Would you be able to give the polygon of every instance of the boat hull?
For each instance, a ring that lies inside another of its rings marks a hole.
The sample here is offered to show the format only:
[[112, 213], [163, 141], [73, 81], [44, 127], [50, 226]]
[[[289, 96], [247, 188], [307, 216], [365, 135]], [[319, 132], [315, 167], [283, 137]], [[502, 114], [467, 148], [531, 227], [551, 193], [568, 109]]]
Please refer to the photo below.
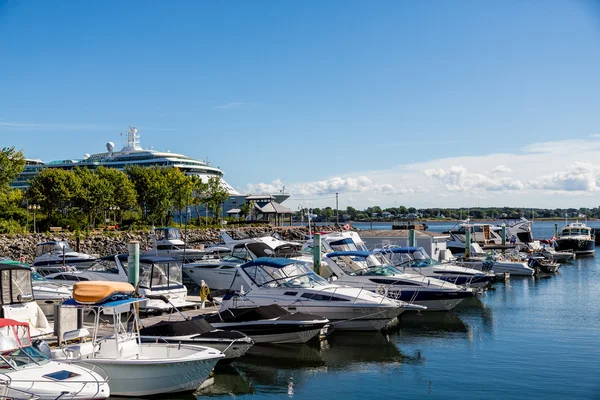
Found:
[[295, 343], [304, 343], [316, 336], [329, 321], [321, 322], [300, 321], [296, 322], [288, 321], [283, 322], [281, 321], [262, 321], [257, 321], [239, 322], [229, 323], [225, 322], [212, 324], [215, 328], [227, 330], [236, 330], [245, 334], [251, 338], [256, 343], [266, 343], [281, 344], [286, 343], [290, 344]]
[[405, 310], [400, 307], [385, 307], [367, 306], [361, 305], [342, 307], [312, 306], [308, 305], [304, 306], [294, 306], [285, 307], [289, 312], [302, 312], [321, 316], [328, 319], [333, 324], [335, 331], [378, 331], [385, 328], [397, 317]]
[[222, 352], [225, 356], [224, 360], [229, 360], [241, 357], [254, 345], [253, 341], [247, 338], [240, 340], [209, 340], [201, 338], [197, 340], [189, 338], [196, 335], [191, 335], [190, 336], [174, 337], [141, 337], [142, 343], [170, 343], [190, 345], [194, 345], [212, 348]]
[[82, 362], [100, 367], [108, 374], [111, 394], [115, 396], [143, 396], [195, 391], [204, 382], [218, 361], [223, 358], [223, 354], [213, 349], [198, 346], [184, 345], [146, 343], [140, 345], [140, 356], [127, 358], [103, 358], [91, 356], [84, 358], [62, 361]]
[[577, 255], [591, 255], [595, 253], [595, 241], [592, 239], [584, 239], [566, 238], [564, 239], [558, 239], [556, 242], [556, 251], [573, 251]]

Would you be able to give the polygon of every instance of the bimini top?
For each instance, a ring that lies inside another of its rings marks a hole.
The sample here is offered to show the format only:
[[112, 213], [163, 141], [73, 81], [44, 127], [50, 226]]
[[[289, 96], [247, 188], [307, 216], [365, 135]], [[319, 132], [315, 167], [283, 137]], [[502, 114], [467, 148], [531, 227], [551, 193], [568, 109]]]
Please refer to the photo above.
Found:
[[374, 252], [381, 253], [388, 253], [407, 254], [412, 254], [422, 248], [420, 247], [385, 247], [387, 248], [375, 250], [377, 251]]
[[31, 268], [27, 265], [16, 261], [10, 260], [3, 260], [5, 261], [0, 261], [0, 270], [24, 270], [31, 271]]
[[136, 303], [148, 300], [145, 298], [135, 298], [131, 298], [115, 300], [110, 300], [102, 303], [94, 304], [84, 304], [77, 302], [74, 298], [70, 298], [66, 300], [62, 303], [62, 306], [74, 307], [85, 308], [115, 308], [124, 305]]
[[240, 267], [245, 268], [257, 265], [264, 265], [275, 268], [282, 268], [287, 266], [291, 264], [298, 263], [304, 264], [304, 261], [299, 260], [295, 259], [284, 258], [264, 257], [260, 257], [243, 265]]
[[349, 256], [362, 257], [366, 258], [370, 255], [374, 254], [373, 252], [365, 251], [337, 251], [339, 252], [335, 252], [327, 254], [327, 257], [332, 257]]

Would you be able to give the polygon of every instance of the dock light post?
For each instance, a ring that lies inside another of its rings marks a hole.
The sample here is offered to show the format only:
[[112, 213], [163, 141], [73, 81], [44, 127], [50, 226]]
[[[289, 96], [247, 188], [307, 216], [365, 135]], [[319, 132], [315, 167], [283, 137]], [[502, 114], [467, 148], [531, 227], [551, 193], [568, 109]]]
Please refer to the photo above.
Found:
[[338, 198], [338, 194], [336, 191], [336, 224], [340, 225], [339, 224], [339, 207]]
[[502, 239], [502, 246], [505, 246], [506, 244], [506, 225], [504, 222], [502, 225], [501, 237]]
[[321, 262], [322, 258], [321, 243], [321, 234], [319, 233], [315, 233], [313, 243], [313, 260], [314, 270], [317, 275], [321, 274], [320, 273]]
[[121, 209], [120, 208], [119, 206], [111, 206], [110, 205], [109, 210], [113, 212], [113, 219], [116, 225], [116, 211]]
[[27, 205], [28, 210], [33, 212], [33, 232], [36, 233], [36, 212], [41, 209], [41, 206], [37, 204]]

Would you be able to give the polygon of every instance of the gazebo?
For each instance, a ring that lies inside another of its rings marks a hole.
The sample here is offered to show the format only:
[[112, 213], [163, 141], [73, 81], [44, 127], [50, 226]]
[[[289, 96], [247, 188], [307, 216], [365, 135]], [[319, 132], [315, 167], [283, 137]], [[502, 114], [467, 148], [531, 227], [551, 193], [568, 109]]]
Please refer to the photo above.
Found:
[[272, 201], [260, 208], [260, 212], [264, 215], [266, 215], [268, 220], [271, 221], [271, 216], [274, 215], [274, 221], [276, 226], [283, 225], [285, 215], [289, 215], [289, 219], [290, 227], [292, 224], [292, 219], [293, 211], [290, 209], [274, 201]]

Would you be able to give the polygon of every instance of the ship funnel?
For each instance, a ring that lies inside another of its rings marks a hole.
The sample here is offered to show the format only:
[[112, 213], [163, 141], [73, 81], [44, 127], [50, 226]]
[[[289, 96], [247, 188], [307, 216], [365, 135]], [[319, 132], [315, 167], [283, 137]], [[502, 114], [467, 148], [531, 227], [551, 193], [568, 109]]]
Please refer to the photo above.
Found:
[[106, 148], [107, 148], [109, 154], [113, 154], [112, 153], [114, 149], [114, 145], [115, 146], [113, 142], [109, 142], [106, 144]]

